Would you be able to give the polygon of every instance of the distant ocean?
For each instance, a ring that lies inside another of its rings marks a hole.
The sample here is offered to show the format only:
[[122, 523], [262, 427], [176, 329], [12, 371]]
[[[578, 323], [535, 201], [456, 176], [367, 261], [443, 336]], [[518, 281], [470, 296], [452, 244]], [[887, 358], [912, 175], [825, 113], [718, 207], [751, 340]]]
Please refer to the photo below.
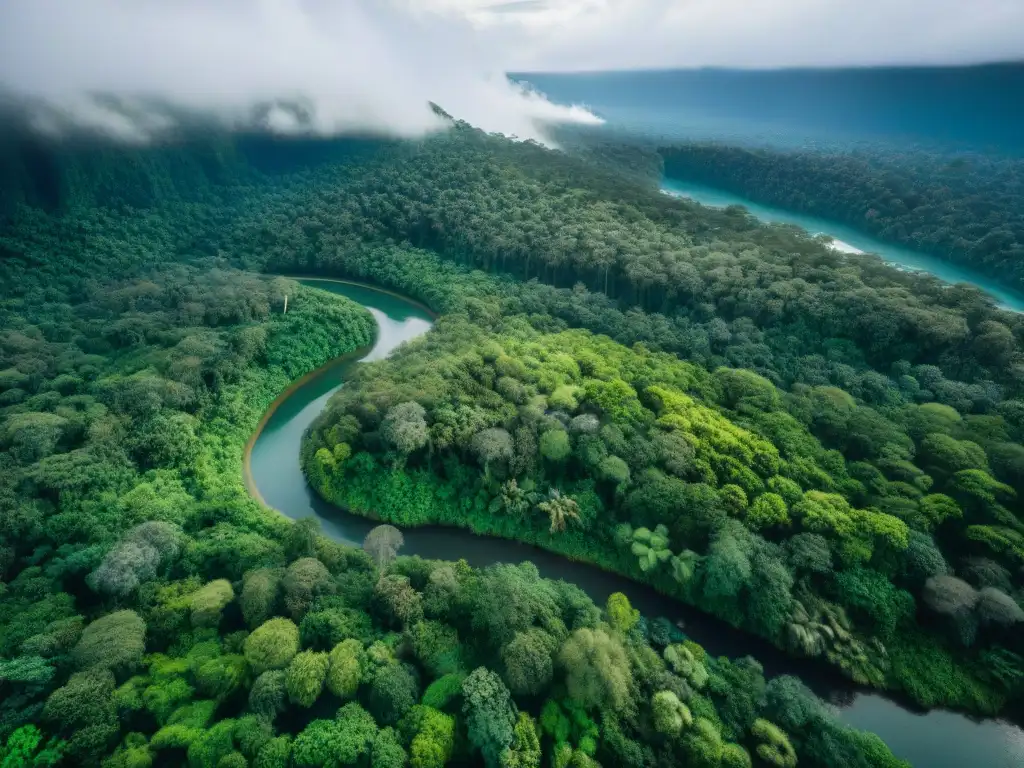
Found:
[[723, 140], [732, 143], [792, 147], [847, 148], [859, 144], [1024, 156], [1024, 67], [1024, 63], [948, 68], [915, 68], [805, 69], [750, 71], [714, 69], [555, 74], [525, 73], [510, 75], [514, 80], [525, 82], [558, 103], [582, 104], [607, 121], [604, 129], [659, 139]]

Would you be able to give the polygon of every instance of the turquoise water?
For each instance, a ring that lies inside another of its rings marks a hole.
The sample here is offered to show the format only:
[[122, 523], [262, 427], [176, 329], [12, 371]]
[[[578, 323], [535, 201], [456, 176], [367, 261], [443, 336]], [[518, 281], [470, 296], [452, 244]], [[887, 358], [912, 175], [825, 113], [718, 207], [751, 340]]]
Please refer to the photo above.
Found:
[[[1024, 765], [1024, 731], [1011, 724], [990, 720], [980, 722], [946, 711], [915, 712], [878, 693], [865, 692], [821, 664], [790, 657], [762, 640], [665, 597], [644, 586], [585, 564], [572, 562], [557, 555], [516, 542], [474, 535], [461, 529], [428, 527], [405, 530], [404, 553], [449, 560], [464, 558], [477, 568], [495, 563], [533, 562], [543, 576], [575, 583], [600, 605], [614, 592], [623, 592], [647, 617], [661, 615], [683, 623], [686, 633], [714, 654], [735, 657], [751, 654], [763, 664], [767, 676], [786, 674], [798, 676], [822, 698], [830, 702], [843, 723], [879, 734], [897, 755], [925, 768], [1012, 768]], [[328, 537], [358, 546], [375, 523], [327, 504], [308, 487], [298, 459], [303, 434], [327, 403], [330, 395], [343, 385], [347, 372], [363, 362], [382, 359], [403, 343], [421, 335], [431, 328], [431, 320], [421, 309], [401, 298], [365, 287], [328, 281], [302, 280], [305, 284], [353, 299], [368, 308], [379, 326], [375, 347], [360, 361], [348, 361], [323, 369], [280, 403], [258, 438], [251, 453], [252, 479], [267, 504], [293, 518], [316, 516]]]
[[[569, 73], [532, 73], [513, 75], [559, 103], [585, 105], [607, 122], [595, 131], [609, 138], [672, 143], [692, 140], [789, 149], [847, 151], [858, 149], [884, 153], [918, 150], [959, 155], [978, 153], [1008, 157], [1024, 157], [1024, 62], [982, 66], [827, 69], [743, 70], [710, 69]], [[740, 204], [765, 221], [784, 222], [829, 235], [861, 251], [876, 253], [899, 268], [926, 271], [945, 281], [972, 283], [993, 296], [1005, 308], [1024, 312], [1024, 296], [979, 273], [909, 249], [884, 243], [851, 227], [759, 204], [728, 192], [674, 180], [670, 190], [710, 205]]]
[[513, 79], [525, 81], [558, 103], [583, 104], [607, 121], [607, 129], [645, 137], [674, 140], [699, 139], [790, 147], [814, 146], [846, 149], [853, 145], [983, 152], [1024, 156], [1024, 62], [972, 67], [932, 67], [752, 70], [707, 69], [568, 73], [512, 74]]
[[845, 225], [818, 218], [760, 204], [726, 191], [674, 179], [665, 179], [662, 185], [664, 192], [689, 198], [708, 206], [723, 207], [730, 205], [742, 205], [755, 217], [766, 222], [796, 225], [814, 234], [827, 234], [835, 239], [836, 248], [877, 254], [886, 262], [898, 268], [927, 272], [948, 283], [968, 283], [976, 286], [992, 296], [1001, 307], [1018, 312], [1024, 312], [1024, 295], [1011, 289], [980, 273], [925, 254], [883, 242]]

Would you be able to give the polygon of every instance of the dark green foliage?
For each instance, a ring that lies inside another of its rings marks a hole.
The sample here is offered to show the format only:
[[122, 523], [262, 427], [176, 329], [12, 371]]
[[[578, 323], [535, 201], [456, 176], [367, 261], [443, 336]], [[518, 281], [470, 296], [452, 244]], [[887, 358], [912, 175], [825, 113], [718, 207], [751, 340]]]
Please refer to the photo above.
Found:
[[280, 598], [282, 573], [276, 569], [260, 569], [245, 574], [240, 602], [243, 615], [250, 628], [256, 628], [272, 616]]
[[733, 740], [739, 740], [750, 731], [757, 717], [766, 685], [761, 666], [748, 656], [732, 662], [724, 658], [717, 659], [711, 668], [707, 691], [714, 704], [723, 725], [723, 734]]
[[286, 709], [287, 701], [287, 694], [284, 671], [278, 670], [269, 670], [258, 676], [254, 682], [249, 695], [249, 706], [251, 711], [271, 722], [275, 717]]
[[[858, 681], [898, 687], [886, 659], [886, 645], [909, 625], [929, 632], [935, 625], [914, 610], [928, 577], [945, 572], [956, 557], [983, 549], [1010, 574], [1024, 548], [1024, 526], [1008, 511], [1012, 490], [993, 476], [987, 450], [1010, 437], [1005, 420], [962, 415], [952, 406], [876, 391], [891, 385], [878, 373], [868, 374], [873, 394], [844, 380], [854, 393], [819, 378], [812, 387], [796, 382], [788, 393], [778, 386], [780, 378], [719, 366], [713, 372], [642, 347], [629, 349], [584, 332], [545, 327], [535, 316], [508, 315], [516, 301], [490, 298], [520, 291], [504, 280], [487, 284], [455, 272], [444, 276], [438, 288], [462, 295], [471, 288], [506, 314], [451, 313], [432, 335], [399, 351], [391, 360], [360, 369], [316, 423], [303, 449], [306, 472], [321, 495], [346, 507], [402, 524], [457, 524], [482, 532], [521, 539], [631, 575], [799, 653], [826, 658]], [[430, 443], [405, 454], [398, 466], [376, 436], [388, 407], [408, 406], [413, 396], [421, 405]], [[390, 576], [377, 587], [382, 607], [398, 627], [406, 624], [397, 609], [418, 617], [417, 598]], [[341, 424], [353, 458], [331, 472], [319, 468], [313, 455], [329, 447]], [[534, 621], [524, 598], [496, 593], [493, 599], [524, 607], [524, 621], [514, 627], [491, 627], [506, 645]], [[971, 676], [971, 662], [951, 643], [946, 652]], [[529, 455], [519, 462], [516, 436], [508, 455], [505, 437], [519, 435]], [[940, 371], [909, 367], [937, 388]], [[987, 633], [983, 643], [1013, 648], [1004, 635]], [[418, 274], [423, 265], [411, 259], [395, 269]], [[532, 309], [555, 310], [531, 295]]]
[[[944, 258], [950, 258], [1021, 285], [1022, 275], [1018, 263], [1024, 244], [1024, 205], [1017, 185], [1012, 180], [1019, 171], [1012, 160], [976, 155], [951, 161], [945, 153], [909, 152], [840, 153], [836, 152], [782, 152], [764, 149], [750, 150], [717, 145], [693, 144], [662, 150], [667, 173], [736, 191], [752, 199], [840, 221], [872, 233], [891, 242], [906, 244]], [[981, 354], [998, 360], [1008, 346], [998, 330], [991, 330], [975, 341]]]
[[413, 668], [406, 664], [398, 663], [389, 663], [382, 666], [374, 672], [369, 681], [368, 707], [378, 721], [388, 725], [395, 725], [408, 710], [419, 700], [420, 694], [418, 676]]
[[516, 713], [516, 709], [509, 692], [497, 674], [481, 666], [473, 671], [462, 683], [464, 699], [463, 712], [467, 720], [468, 736], [472, 744], [481, 751], [485, 764], [493, 768], [500, 766], [502, 755], [513, 744]]
[[346, 638], [368, 640], [372, 633], [368, 616], [361, 611], [345, 608], [333, 608], [328, 610], [314, 611], [306, 614], [300, 624], [300, 639], [303, 647], [319, 650], [330, 650]]
[[[833, 622], [847, 634], [824, 655], [860, 658], [869, 628], [889, 626], [889, 615], [858, 591], [855, 633], [839, 607], [819, 599], [856, 568], [887, 576], [916, 595], [938, 571], [937, 557], [915, 533], [930, 536], [947, 562], [991, 560], [964, 573], [975, 592], [978, 659], [969, 674], [934, 637], [890, 649], [893, 679], [920, 698], [983, 707], [1021, 688], [1013, 605], [1020, 554], [1012, 491], [1020, 482], [1018, 393], [1007, 373], [1019, 327], [976, 300], [858, 259], [841, 260], [808, 238], [612, 182], [569, 157], [460, 128], [419, 146], [388, 146], [366, 166], [326, 167], [268, 180], [244, 165], [233, 146], [66, 151], [68, 197], [57, 212], [4, 208], [0, 254], [0, 456], [0, 744], [32, 764], [142, 766], [437, 765], [484, 760], [497, 767], [678, 764], [689, 757], [737, 767], [762, 739], [786, 759], [778, 735], [757, 729], [758, 717], [787, 726], [757, 700], [763, 683], [747, 662], [713, 662], [669, 626], [649, 624], [618, 598], [603, 612], [573, 585], [546, 581], [529, 564], [483, 569], [398, 556], [402, 540], [386, 525], [366, 541], [366, 553], [323, 539], [309, 520], [292, 525], [252, 500], [242, 485], [244, 446], [268, 406], [290, 381], [373, 338], [371, 316], [354, 304], [294, 282], [233, 269], [344, 273], [409, 293], [445, 312], [436, 333], [389, 365], [366, 366], [332, 403], [302, 456], [312, 481], [396, 522], [446, 522], [520, 538], [645, 579], [784, 643], [799, 615], [810, 634]], [[821, 714], [788, 734], [805, 765], [829, 764], [814, 748], [824, 731], [849, 765], [860, 752], [883, 764], [884, 751]], [[699, 737], [673, 743], [652, 731], [652, 703], [660, 693], [658, 722], [671, 731], [686, 705], [703, 725]], [[542, 280], [528, 284], [454, 266], [451, 262]]]
[[856, 615], [862, 615], [865, 622], [879, 638], [887, 640], [894, 636], [899, 625], [914, 615], [914, 601], [910, 594], [894, 587], [890, 580], [877, 572], [861, 568], [857, 568], [837, 573], [835, 577], [837, 591], [845, 605], [849, 606]]

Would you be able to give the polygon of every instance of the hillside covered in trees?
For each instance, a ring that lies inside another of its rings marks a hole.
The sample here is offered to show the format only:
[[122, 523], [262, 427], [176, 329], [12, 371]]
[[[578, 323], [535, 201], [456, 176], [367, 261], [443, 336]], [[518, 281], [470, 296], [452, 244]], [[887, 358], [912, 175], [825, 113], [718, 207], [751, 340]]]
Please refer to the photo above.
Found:
[[877, 737], [844, 728], [796, 679], [766, 679], [755, 659], [713, 659], [664, 620], [638, 616], [620, 595], [597, 607], [576, 586], [541, 579], [529, 565], [485, 568], [401, 557], [397, 532], [379, 528], [361, 550], [338, 545], [259, 506], [241, 485], [242, 450], [267, 405], [294, 378], [373, 339], [372, 318], [354, 304], [264, 273], [306, 273], [361, 279], [414, 296], [442, 315], [435, 331], [388, 362], [366, 367], [331, 405], [303, 450], [311, 481], [326, 496], [407, 524], [438, 520], [531, 541], [621, 570], [802, 654], [828, 659], [866, 683], [902, 687], [924, 704], [1008, 712], [1021, 698], [1024, 666], [1018, 642], [1024, 541], [1016, 496], [1024, 479], [1021, 323], [974, 290], [891, 270], [869, 257], [845, 257], [797, 231], [671, 199], [600, 164], [459, 127], [424, 143], [276, 142], [249, 137], [155, 147], [55, 146], [22, 137], [0, 154], [0, 201], [0, 740], [3, 765], [412, 766], [900, 766]]
[[1024, 285], [1024, 160], [973, 153], [953, 155], [917, 151], [838, 152], [749, 149], [716, 144], [689, 144], [659, 149], [667, 176], [695, 181], [743, 195], [750, 199], [846, 224], [892, 243], [906, 246], [977, 270], [1019, 289]]

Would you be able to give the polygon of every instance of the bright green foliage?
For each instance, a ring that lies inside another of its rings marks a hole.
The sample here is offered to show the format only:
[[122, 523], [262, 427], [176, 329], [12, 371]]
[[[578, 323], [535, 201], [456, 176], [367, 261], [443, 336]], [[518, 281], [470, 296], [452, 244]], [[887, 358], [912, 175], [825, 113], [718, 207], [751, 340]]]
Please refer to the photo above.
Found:
[[491, 502], [488, 508], [491, 513], [501, 512], [516, 518], [523, 518], [532, 507], [539, 502], [540, 498], [533, 489], [535, 485], [532, 481], [526, 480], [521, 487], [516, 479], [512, 478], [502, 483], [499, 493]]
[[356, 703], [349, 703], [339, 709], [334, 720], [314, 720], [294, 739], [291, 753], [295, 766], [302, 768], [337, 768], [357, 765], [369, 755], [378, 729], [371, 715]]
[[401, 743], [397, 734], [393, 728], [387, 727], [378, 732], [373, 743], [371, 768], [404, 768], [407, 764], [408, 757]]
[[761, 665], [749, 656], [733, 660], [718, 658], [710, 671], [709, 682], [705, 692], [714, 704], [724, 737], [738, 739], [749, 730], [757, 716], [766, 687], [766, 683]]
[[262, 747], [253, 763], [253, 768], [287, 768], [291, 755], [291, 736], [280, 736], [270, 740]]
[[313, 610], [305, 615], [300, 624], [300, 640], [303, 646], [317, 650], [329, 651], [345, 638], [356, 638], [362, 640], [368, 640], [372, 634], [370, 617], [364, 612], [347, 608], [331, 608], [325, 610]]
[[284, 669], [299, 651], [299, 629], [293, 622], [282, 617], [269, 620], [258, 627], [249, 635], [245, 642], [245, 657], [255, 674], [274, 669]]
[[423, 618], [422, 596], [412, 587], [408, 577], [392, 574], [381, 577], [374, 586], [374, 598], [382, 613], [393, 623], [400, 626], [410, 626], [415, 624]]
[[542, 708], [539, 721], [541, 732], [549, 736], [557, 743], [574, 742], [579, 744], [581, 751], [587, 754], [593, 754], [600, 734], [598, 726], [591, 718], [581, 703], [570, 699], [559, 701], [548, 699]]
[[671, 645], [664, 650], [664, 657], [674, 672], [685, 680], [696, 690], [702, 689], [707, 685], [709, 674], [703, 662], [697, 658], [692, 649], [683, 645]]
[[446, 708], [450, 703], [461, 695], [462, 685], [465, 675], [461, 673], [451, 673], [438, 678], [427, 687], [421, 701], [423, 705], [440, 710]]
[[254, 759], [266, 744], [273, 739], [274, 732], [273, 727], [266, 719], [253, 715], [247, 715], [237, 719], [235, 727], [234, 738], [240, 752], [249, 759]]
[[191, 703], [179, 708], [168, 719], [168, 723], [155, 733], [150, 742], [152, 747], [159, 750], [178, 748], [185, 748], [200, 738], [212, 719], [216, 708], [216, 702], [209, 700]]
[[720, 731], [714, 723], [704, 718], [698, 717], [691, 728], [687, 730], [684, 739], [684, 748], [688, 757], [688, 765], [692, 765], [696, 768], [714, 768], [721, 764], [723, 752], [725, 746]]
[[752, 737], [759, 742], [756, 751], [759, 757], [774, 768], [795, 768], [798, 762], [796, 754], [785, 732], [769, 721], [764, 719], [757, 719], [753, 725], [751, 732]]
[[295, 704], [308, 708], [312, 706], [322, 692], [330, 664], [328, 654], [314, 651], [303, 651], [294, 656], [291, 660], [285, 672], [285, 685], [290, 701]]
[[623, 532], [623, 542], [629, 544], [632, 555], [637, 558], [638, 565], [643, 572], [653, 571], [671, 558], [672, 554], [668, 547], [669, 540], [667, 527], [660, 524], [652, 531], [644, 527]]
[[618, 591], [609, 596], [606, 605], [606, 612], [610, 626], [617, 631], [626, 634], [636, 625], [640, 618], [639, 610], [633, 609], [627, 597]]
[[557, 387], [547, 398], [548, 405], [552, 408], [571, 413], [575, 412], [579, 406], [578, 396], [580, 393], [580, 388], [572, 385], [564, 384]]
[[714, 371], [714, 379], [723, 391], [722, 405], [733, 410], [740, 410], [745, 405], [765, 411], [775, 410], [780, 404], [779, 392], [769, 380], [749, 370], [720, 367]]
[[779, 527], [784, 527], [790, 525], [790, 520], [787, 506], [784, 499], [777, 494], [768, 492], [757, 497], [747, 513], [745, 520], [746, 524], [754, 530], [759, 531]]
[[531, 717], [526, 712], [520, 712], [514, 730], [512, 746], [502, 757], [502, 768], [540, 768], [542, 757], [541, 746], [535, 723]]
[[482, 754], [486, 765], [492, 768], [500, 767], [502, 755], [513, 743], [517, 712], [509, 692], [497, 674], [481, 666], [473, 671], [462, 683], [464, 699], [463, 708], [469, 740]]
[[[545, 581], [531, 566], [486, 569], [399, 557], [393, 534], [363, 552], [323, 538], [310, 519], [294, 524], [261, 508], [242, 485], [244, 448], [269, 404], [292, 380], [373, 339], [373, 320], [363, 308], [321, 289], [254, 272], [344, 273], [417, 296], [443, 314], [433, 332], [373, 366], [354, 366], [303, 444], [302, 461], [314, 488], [328, 498], [393, 523], [445, 523], [525, 541], [636, 578], [772, 640], [826, 659], [860, 681], [903, 688], [922, 703], [994, 712], [1020, 694], [1019, 593], [1024, 527], [1014, 516], [1024, 481], [1024, 404], [1019, 399], [1019, 323], [970, 291], [952, 290], [777, 227], [760, 227], [733, 211], [705, 210], [615, 178], [615, 163], [598, 162], [454, 125], [442, 137], [351, 157], [341, 173], [331, 141], [309, 148], [233, 138], [133, 147], [33, 140], [4, 154], [0, 210], [0, 387], [0, 759], [39, 765], [192, 765], [402, 764], [418, 732], [411, 722], [422, 681], [450, 761], [479, 761], [476, 745], [498, 766], [605, 765], [749, 764], [735, 740], [756, 750], [758, 717], [782, 724], [806, 765], [895, 765], [880, 740], [845, 729], [819, 707], [765, 686], [753, 665], [712, 660], [689, 643], [656, 659], [674, 634], [623, 605], [601, 612], [575, 585]], [[302, 661], [322, 675], [323, 654], [352, 638], [335, 685], [402, 729], [402, 739], [351, 703], [333, 721], [322, 694], [310, 713]], [[655, 736], [653, 698], [663, 692], [685, 701], [696, 723], [673, 738]], [[466, 663], [494, 668], [521, 697], [519, 714], [499, 678], [485, 707], [461, 669]], [[905, 193], [879, 184], [883, 223]], [[930, 237], [931, 223], [900, 215], [908, 231]], [[541, 741], [529, 717], [544, 700]], [[951, 565], [970, 590], [944, 582]], [[632, 167], [658, 166], [642, 149]]]
[[[458, 286], [444, 296], [467, 314], [452, 313], [428, 339], [355, 376], [310, 433], [304, 455], [338, 444], [331, 430], [343, 428], [354, 456], [317, 489], [330, 500], [393, 522], [459, 524], [477, 531], [509, 536], [627, 573], [781, 645], [806, 646], [859, 678], [894, 685], [881, 646], [909, 615], [904, 594], [922, 585], [902, 583], [921, 547], [910, 553], [911, 529], [934, 529], [943, 547], [979, 554], [981, 541], [1001, 563], [1024, 551], [1012, 541], [1007, 491], [981, 477], [995, 478], [989, 443], [1012, 439], [1005, 421], [943, 418], [939, 429], [931, 427], [931, 410], [917, 406], [923, 388], [940, 386], [943, 374], [926, 366], [907, 366], [907, 377], [921, 376], [917, 387], [862, 368], [868, 354], [831, 337], [805, 352], [850, 366], [850, 378], [837, 387], [835, 371], [811, 375], [808, 360], [794, 358], [786, 370], [758, 361], [771, 375], [737, 369], [708, 370], [640, 346], [628, 348], [581, 330], [566, 331], [484, 307], [493, 290], [512, 306], [549, 307], [554, 316], [579, 324], [595, 315], [558, 293], [545, 293], [544, 305], [533, 290], [453, 278]], [[430, 431], [430, 448], [409, 455], [398, 470], [378, 435], [387, 411], [416, 400]], [[883, 599], [871, 604], [871, 590], [852, 589], [848, 600], [833, 574], [868, 569], [897, 588], [894, 612], [884, 616]], [[842, 631], [811, 629], [802, 642], [791, 638], [808, 625], [799, 612], [814, 613], [827, 598], [845, 611]], [[964, 531], [954, 511], [964, 506], [971, 524], [986, 526]], [[986, 463], [952, 461], [953, 452], [977, 459], [981, 450]], [[589, 319], [583, 324], [615, 334], [603, 320]], [[469, 305], [458, 298], [463, 285], [475, 291]], [[941, 459], [949, 467], [927, 474]], [[544, 516], [526, 514], [532, 502]]]
[[555, 463], [564, 462], [569, 456], [571, 452], [571, 448], [568, 435], [564, 430], [558, 429], [552, 429], [545, 432], [540, 436], [539, 445], [539, 449], [542, 456], [549, 461]]
[[195, 665], [193, 672], [199, 691], [208, 697], [220, 700], [226, 699], [247, 684], [249, 670], [245, 658], [237, 654], [227, 654], [214, 657]]
[[599, 476], [603, 479], [615, 484], [617, 486], [625, 486], [629, 481], [631, 476], [629, 466], [624, 460], [617, 456], [609, 456], [601, 460], [598, 470]]
[[197, 628], [215, 627], [220, 623], [222, 610], [234, 599], [234, 593], [230, 582], [224, 579], [220, 579], [208, 583], [192, 595], [191, 604], [191, 618], [193, 626]]
[[237, 752], [231, 752], [221, 757], [216, 764], [216, 768], [247, 768], [248, 762], [243, 754]]
[[364, 649], [359, 641], [352, 639], [348, 639], [341, 642], [332, 649], [329, 655], [329, 667], [326, 679], [326, 685], [333, 694], [342, 698], [348, 698], [354, 696], [362, 679], [366, 665]]
[[16, 768], [41, 767], [55, 765], [61, 760], [64, 743], [57, 740], [44, 746], [45, 738], [40, 730], [32, 725], [26, 725], [15, 730], [9, 734], [4, 745], [0, 749], [0, 767], [5, 768]]
[[118, 749], [108, 760], [104, 761], [105, 768], [150, 768], [153, 762], [153, 756], [146, 744], [135, 746], [125, 745]]
[[559, 490], [552, 488], [546, 499], [538, 504], [538, 510], [550, 519], [550, 533], [564, 532], [571, 523], [581, 524], [581, 520], [579, 506], [576, 500], [569, 496], [563, 495]]
[[931, 494], [922, 498], [918, 504], [918, 514], [912, 519], [919, 529], [928, 532], [937, 529], [948, 519], [955, 519], [963, 517], [963, 511], [955, 500], [943, 494]]
[[188, 757], [190, 768], [217, 768], [221, 760], [228, 757], [234, 751], [233, 744], [235, 721], [227, 719], [215, 723], [208, 729], [200, 733], [188, 746]]
[[410, 714], [410, 719], [414, 726], [415, 734], [412, 739], [410, 747], [411, 764], [413, 768], [442, 768], [451, 758], [455, 744], [455, 718], [428, 706], [417, 705]]
[[752, 760], [750, 754], [742, 746], [732, 743], [728, 743], [723, 746], [720, 758], [720, 765], [724, 768], [751, 768], [752, 764]]
[[557, 744], [567, 742], [570, 737], [572, 721], [557, 700], [547, 699], [541, 712], [540, 721], [542, 732], [552, 737]]
[[434, 621], [424, 621], [416, 624], [411, 631], [414, 652], [417, 658], [432, 675], [440, 677], [445, 674], [456, 671], [462, 667], [461, 656], [461, 649], [457, 632], [443, 623]]
[[720, 498], [723, 505], [729, 513], [734, 516], [743, 516], [747, 510], [748, 504], [748, 500], [746, 492], [740, 486], [733, 484], [725, 484], [719, 491]]
[[667, 736], [676, 736], [684, 729], [692, 725], [693, 717], [688, 707], [679, 700], [675, 693], [668, 691], [661, 691], [654, 694], [651, 703], [652, 722], [655, 730]]
[[914, 611], [914, 601], [910, 594], [895, 587], [890, 580], [875, 571], [862, 568], [855, 568], [836, 574], [836, 583], [837, 593], [846, 604], [863, 616], [863, 622], [872, 628], [875, 634], [884, 640], [893, 637], [899, 625], [910, 618]]
[[566, 683], [570, 696], [586, 705], [616, 710], [624, 708], [629, 702], [631, 677], [628, 659], [620, 640], [600, 629], [583, 628], [575, 631], [564, 644], [559, 654], [559, 662], [566, 670]]

